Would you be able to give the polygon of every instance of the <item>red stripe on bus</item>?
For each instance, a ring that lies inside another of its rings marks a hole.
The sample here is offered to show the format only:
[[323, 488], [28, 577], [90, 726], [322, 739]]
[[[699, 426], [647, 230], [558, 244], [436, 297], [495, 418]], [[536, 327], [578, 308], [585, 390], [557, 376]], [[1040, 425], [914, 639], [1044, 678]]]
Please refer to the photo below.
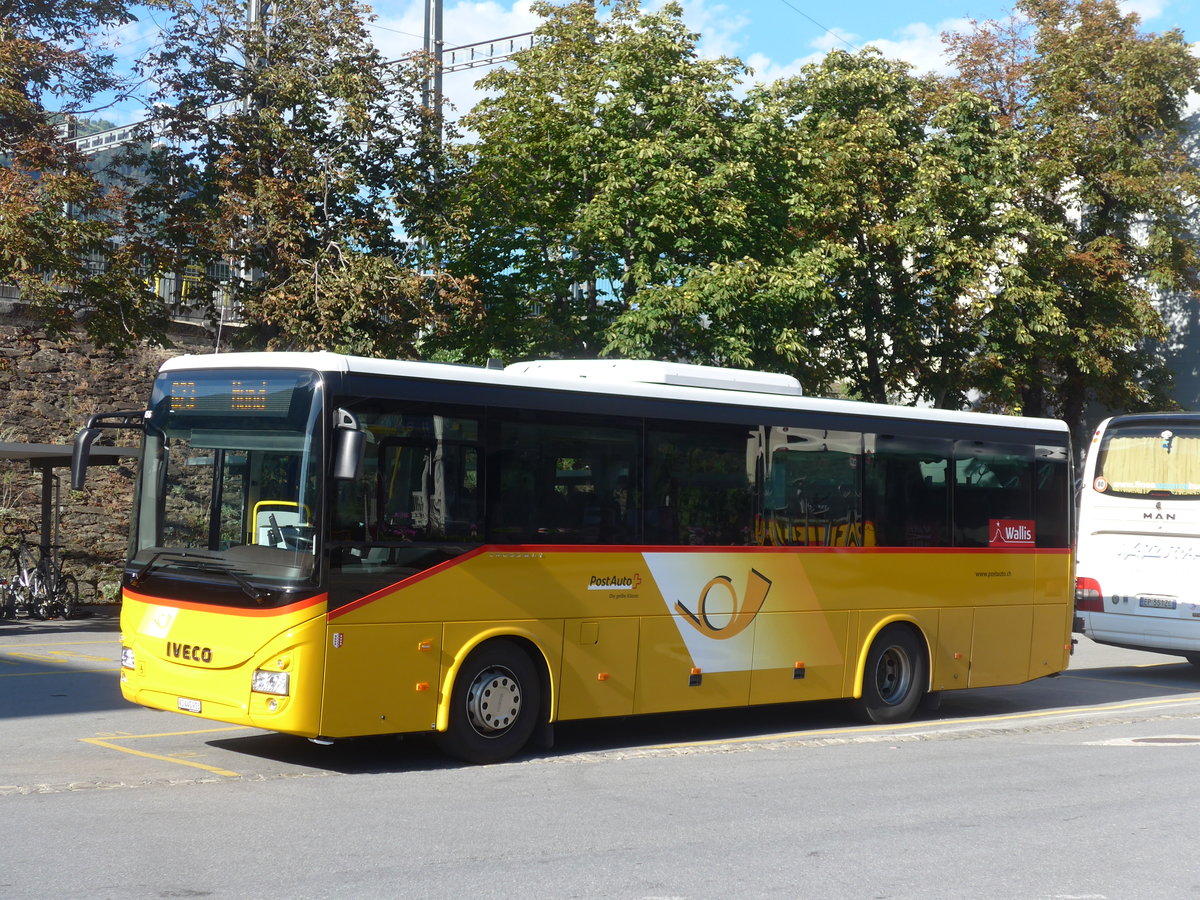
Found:
[[473, 550], [373, 592], [327, 613], [327, 618], [331, 621], [435, 575], [465, 563], [482, 554], [507, 554], [525, 556], [532, 554], [582, 554], [711, 553], [845, 553], [868, 554], [937, 554], [1046, 555], [1057, 556], [1071, 553], [1071, 548], [977, 547], [970, 548], [918, 547], [839, 547], [817, 546], [684, 546], [610, 545], [582, 547], [578, 545], [487, 545]]

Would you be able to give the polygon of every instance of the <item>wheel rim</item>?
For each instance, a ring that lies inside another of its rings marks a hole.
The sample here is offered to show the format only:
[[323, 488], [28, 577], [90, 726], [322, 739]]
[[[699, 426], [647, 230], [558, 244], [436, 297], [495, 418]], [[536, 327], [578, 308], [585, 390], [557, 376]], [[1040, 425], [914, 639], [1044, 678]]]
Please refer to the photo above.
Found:
[[469, 687], [466, 698], [468, 719], [475, 731], [484, 737], [494, 737], [504, 733], [519, 719], [523, 697], [520, 685], [512, 670], [498, 665], [487, 668], [479, 673]]
[[876, 670], [876, 687], [881, 700], [888, 705], [895, 705], [903, 701], [908, 694], [913, 680], [913, 666], [908, 654], [900, 646], [890, 646], [881, 654]]

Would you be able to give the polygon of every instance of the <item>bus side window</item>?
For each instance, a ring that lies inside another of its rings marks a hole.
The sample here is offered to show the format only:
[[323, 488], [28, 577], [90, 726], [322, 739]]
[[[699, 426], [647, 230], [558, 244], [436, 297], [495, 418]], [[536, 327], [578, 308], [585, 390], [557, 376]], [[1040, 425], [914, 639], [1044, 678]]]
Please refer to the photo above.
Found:
[[1070, 499], [1070, 470], [1068, 452], [1065, 447], [1038, 446], [1036, 450], [1035, 477], [1035, 498], [1036, 542], [1038, 547], [1069, 547], [1071, 542]]
[[368, 448], [359, 478], [353, 481], [334, 481], [331, 529], [331, 539], [335, 542], [358, 544], [366, 542], [374, 524], [375, 496], [378, 477], [378, 456], [373, 446]]
[[1029, 446], [986, 443], [979, 441], [957, 441], [955, 445], [955, 477], [953, 503], [955, 546], [980, 547], [1001, 546], [1006, 543], [1000, 528], [1029, 528], [1028, 542], [1032, 545], [1037, 533], [1033, 501], [1033, 448]]
[[650, 544], [685, 545], [746, 545], [754, 543], [753, 515], [756, 496], [756, 466], [759, 431], [757, 427], [730, 425], [689, 426], [656, 421], [647, 430], [645, 541]]
[[865, 439], [864, 514], [869, 545], [872, 531], [877, 546], [908, 547], [942, 547], [950, 545], [950, 495], [946, 478], [953, 446], [950, 440], [887, 434], [867, 434]]
[[565, 423], [561, 414], [545, 420], [538, 413], [524, 413], [520, 420], [498, 421], [490, 464], [492, 493], [489, 497], [488, 522], [489, 540], [501, 543], [615, 544], [636, 542], [640, 536], [639, 471], [640, 433], [636, 426], [623, 421], [599, 422], [593, 417]]
[[767, 545], [830, 546], [862, 546], [864, 538], [860, 513], [860, 463], [862, 451], [861, 433], [780, 426], [765, 430], [766, 443], [762, 522], [757, 525], [760, 543]]
[[444, 484], [435, 483], [434, 462], [436, 443], [419, 439], [387, 438], [381, 443], [378, 454], [378, 519], [377, 538], [387, 541], [407, 541], [428, 539], [444, 532], [443, 510]]

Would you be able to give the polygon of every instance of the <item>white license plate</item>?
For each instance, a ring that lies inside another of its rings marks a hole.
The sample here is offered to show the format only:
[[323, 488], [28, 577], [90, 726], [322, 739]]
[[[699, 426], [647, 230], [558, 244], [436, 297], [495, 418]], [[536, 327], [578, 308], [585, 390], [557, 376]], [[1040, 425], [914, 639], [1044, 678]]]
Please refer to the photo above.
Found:
[[187, 698], [178, 698], [178, 708], [182, 711], [193, 713], [201, 713], [201, 701]]
[[1155, 596], [1143, 596], [1139, 598], [1139, 606], [1143, 608], [1165, 609], [1172, 610], [1176, 609], [1177, 603], [1174, 598]]

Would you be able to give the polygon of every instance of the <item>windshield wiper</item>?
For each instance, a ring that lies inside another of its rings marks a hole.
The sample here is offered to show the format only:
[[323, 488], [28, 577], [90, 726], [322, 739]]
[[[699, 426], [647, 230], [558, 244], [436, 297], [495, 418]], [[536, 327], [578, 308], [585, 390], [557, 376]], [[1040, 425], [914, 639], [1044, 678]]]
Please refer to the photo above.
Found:
[[168, 564], [208, 574], [225, 575], [234, 580], [246, 595], [260, 605], [269, 599], [270, 593], [254, 585], [238, 570], [214, 560], [210, 557], [179, 551], [164, 550], [155, 553], [145, 564], [130, 577], [130, 586], [136, 589], [149, 574], [160, 558], [165, 558]]

